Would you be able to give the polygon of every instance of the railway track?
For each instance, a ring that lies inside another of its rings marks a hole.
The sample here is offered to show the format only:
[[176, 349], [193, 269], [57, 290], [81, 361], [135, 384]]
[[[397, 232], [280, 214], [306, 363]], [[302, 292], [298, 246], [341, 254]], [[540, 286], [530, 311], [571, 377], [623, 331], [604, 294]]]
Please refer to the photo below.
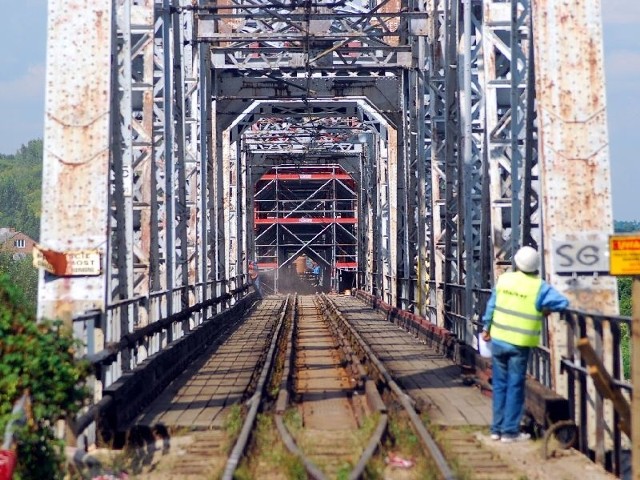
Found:
[[[339, 330], [324, 318], [319, 308], [318, 298], [306, 296], [297, 299], [296, 308], [287, 344], [286, 363], [275, 412], [276, 425], [284, 442], [292, 453], [300, 458], [309, 476], [314, 479], [337, 478], [360, 478], [387, 428], [386, 407], [371, 380], [367, 379], [364, 371], [357, 358], [353, 356]], [[287, 425], [284, 419], [285, 412], [290, 408], [294, 409], [300, 420], [297, 425]], [[365, 395], [359, 395], [358, 391], [364, 391]]]
[[[462, 391], [450, 389], [454, 385], [447, 380], [448, 374], [433, 379], [431, 370], [437, 370], [443, 368], [437, 364], [432, 364], [430, 359], [426, 364], [419, 361], [421, 355], [427, 357], [435, 353], [428, 353], [426, 346], [413, 335], [408, 335], [396, 325], [384, 319], [376, 318], [376, 314], [352, 297], [339, 296], [332, 299], [330, 308], [335, 312], [344, 312], [349, 317], [348, 326], [362, 338], [362, 343], [374, 352], [374, 356], [385, 359], [384, 363], [390, 377], [396, 380], [402, 390], [410, 393], [411, 400], [423, 410], [424, 422], [432, 438], [437, 439], [437, 444], [448, 464], [455, 467], [455, 473], [458, 478], [481, 480], [502, 480], [527, 477], [527, 472], [522, 470], [507, 458], [496, 452], [495, 443], [488, 440], [488, 434], [481, 433], [489, 430], [481, 417], [471, 407], [480, 397], [465, 397]], [[442, 391], [447, 392], [447, 404], [462, 402], [466, 403], [465, 416], [462, 423], [454, 408], [447, 410], [440, 407], [433, 411], [434, 406], [425, 395], [423, 373], [429, 376], [429, 382], [439, 388], [429, 390], [427, 395], [444, 395]], [[459, 373], [455, 382], [461, 383]], [[455, 418], [446, 418], [444, 424], [439, 421], [450, 416]], [[455, 398], [456, 393], [462, 398]]]
[[[185, 448], [186, 456], [175, 462], [171, 474], [184, 478], [221, 478], [227, 480], [244, 477], [236, 472], [251, 445], [252, 437], [258, 436], [256, 424], [259, 410], [274, 423], [280, 440], [303, 467], [307, 477], [318, 480], [377, 477], [376, 470], [387, 478], [398, 478], [383, 461], [397, 443], [397, 435], [415, 435], [423, 446], [414, 452], [414, 458], [432, 457], [427, 464], [432, 471], [426, 478], [424, 462], [421, 470], [406, 473], [400, 478], [425, 478], [452, 479], [456, 477], [406, 395], [397, 386], [384, 367], [347, 323], [333, 303], [325, 296], [297, 296], [284, 298], [268, 347], [265, 352], [250, 396], [245, 396], [233, 438], [221, 438], [213, 432], [195, 432], [197, 442]], [[271, 406], [268, 391], [269, 377], [278, 377], [279, 388], [274, 402]], [[290, 478], [272, 467], [260, 471], [260, 478]], [[397, 422], [409, 424], [412, 432], [402, 431]], [[155, 479], [164, 477], [152, 475], [143, 478]], [[234, 446], [229, 450], [230, 440]]]
[[[273, 431], [262, 452], [280, 448], [296, 459], [307, 478], [322, 480], [327, 479], [387, 478], [391, 479], [518, 478], [519, 473], [497, 459], [474, 438], [474, 432], [462, 429], [430, 430], [424, 425], [429, 422], [416, 411], [415, 403], [398, 384], [391, 373], [330, 296], [306, 296], [269, 297], [253, 312], [254, 318], [269, 324], [257, 365], [244, 395], [225, 398], [221, 418], [207, 428], [187, 431], [190, 441], [182, 443], [176, 431], [171, 433], [173, 459], [148, 460], [150, 450], [152, 457], [164, 454], [165, 443], [157, 443], [155, 448], [146, 448], [135, 460], [149, 465], [136, 478], [154, 479], [262, 478], [269, 479], [300, 478], [300, 469], [294, 474], [284, 472], [279, 466], [247, 457], [256, 454], [255, 443], [265, 427]], [[385, 463], [395, 453], [412, 462], [412, 467], [400, 472]], [[232, 383], [234, 361], [217, 383]], [[411, 450], [402, 451], [402, 436], [417, 439]], [[246, 339], [234, 344], [239, 356], [245, 354], [240, 347]], [[389, 340], [403, 334], [397, 328], [389, 334]], [[249, 332], [266, 332], [256, 326], [246, 326]], [[239, 466], [244, 467], [244, 472], [237, 472]]]

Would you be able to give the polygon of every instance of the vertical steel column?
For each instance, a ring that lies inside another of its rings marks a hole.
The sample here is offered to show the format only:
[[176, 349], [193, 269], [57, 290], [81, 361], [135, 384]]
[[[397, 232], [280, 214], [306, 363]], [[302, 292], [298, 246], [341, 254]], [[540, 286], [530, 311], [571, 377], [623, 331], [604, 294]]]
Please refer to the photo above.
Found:
[[473, 321], [482, 313], [475, 311], [478, 304], [475, 290], [484, 286], [482, 276], [481, 227], [482, 203], [482, 174], [483, 170], [482, 125], [483, 104], [478, 75], [479, 29], [480, 25], [476, 15], [479, 10], [472, 0], [463, 0], [463, 27], [459, 50], [461, 54], [459, 71], [461, 143], [460, 161], [461, 177], [461, 190], [463, 210], [460, 214], [459, 221], [462, 225], [464, 249], [464, 283], [465, 287], [464, 304], [464, 314], [467, 319], [464, 338], [467, 343], [471, 344], [473, 340]]
[[336, 267], [337, 257], [337, 224], [335, 221], [337, 210], [337, 194], [336, 183], [335, 178], [330, 181], [329, 189], [331, 193], [332, 203], [332, 214], [331, 216], [334, 220], [331, 226], [330, 225], [331, 231], [332, 242], [331, 249], [331, 276], [330, 285], [332, 290], [338, 293], [338, 272]]
[[471, 321], [471, 315], [473, 295], [473, 289], [476, 283], [475, 278], [479, 272], [474, 262], [474, 251], [476, 246], [474, 241], [477, 237], [477, 229], [474, 236], [474, 221], [477, 221], [473, 195], [474, 183], [474, 169], [471, 108], [472, 101], [471, 80], [471, 0], [462, 0], [462, 31], [459, 37], [459, 49], [461, 53], [458, 62], [459, 108], [460, 128], [461, 132], [460, 139], [459, 163], [460, 175], [459, 196], [463, 199], [461, 212], [459, 211], [458, 222], [462, 224], [458, 231], [464, 233], [458, 235], [459, 241], [459, 250], [464, 244], [464, 263], [459, 267], [464, 276], [465, 293], [464, 298], [464, 314], [467, 320], [461, 337], [467, 344], [472, 344], [473, 331]]
[[[154, 100], [155, 104], [154, 137], [156, 148], [156, 156], [159, 192], [158, 192], [159, 220], [159, 246], [164, 262], [162, 269], [163, 288], [168, 291], [166, 298], [166, 314], [174, 314], [173, 297], [172, 293], [175, 286], [175, 273], [174, 269], [175, 261], [175, 189], [174, 180], [175, 174], [174, 143], [174, 96], [172, 26], [170, 9], [171, 5], [171, 0], [156, 1], [155, 63], [156, 67], [154, 87]], [[175, 338], [173, 329], [167, 329], [167, 342], [171, 342]]]
[[397, 130], [388, 127], [386, 142], [387, 152], [388, 192], [389, 190], [388, 203], [389, 237], [388, 261], [389, 265], [388, 303], [392, 305], [398, 305], [397, 287], [398, 283], [398, 257], [397, 253], [398, 237], [398, 186], [397, 182], [399, 157], [398, 152], [398, 135]]
[[522, 245], [538, 246], [542, 244], [540, 193], [540, 179], [538, 159], [538, 137], [535, 102], [535, 84], [533, 36], [533, 27], [531, 11], [531, 5], [529, 0], [523, 0], [524, 9], [528, 14], [526, 24], [528, 41], [526, 50], [527, 64], [525, 78], [525, 125], [523, 181], [522, 224]]
[[382, 137], [386, 137], [388, 129], [384, 129], [380, 137], [375, 137], [373, 159], [373, 163], [375, 165], [374, 176], [377, 193], [373, 200], [374, 205], [373, 212], [373, 227], [374, 235], [372, 239], [373, 247], [373, 267], [372, 271], [374, 276], [374, 294], [386, 301], [384, 281], [385, 272], [384, 253], [387, 247], [386, 242], [388, 238], [387, 225], [383, 220], [384, 216], [384, 204], [383, 199], [387, 194], [386, 176], [387, 172], [382, 160], [384, 141]]
[[[425, 120], [426, 111], [425, 102], [428, 94], [426, 78], [427, 73], [426, 54], [426, 21], [421, 21], [424, 25], [425, 31], [414, 32], [417, 36], [414, 57], [416, 68], [414, 84], [412, 90], [416, 100], [415, 131], [414, 147], [416, 151], [415, 164], [415, 176], [417, 211], [416, 250], [417, 255], [416, 262], [416, 279], [415, 290], [416, 312], [426, 318], [428, 314], [427, 305], [429, 282], [429, 264], [428, 245], [430, 229], [428, 221], [427, 205], [431, 203], [428, 195], [426, 170], [429, 162], [427, 155], [429, 148], [424, 146], [430, 141]], [[421, 4], [421, 12], [425, 5]]]
[[221, 163], [222, 188], [223, 196], [222, 200], [223, 204], [222, 209], [222, 227], [225, 255], [223, 260], [224, 262], [223, 278], [232, 281], [236, 269], [236, 249], [237, 241], [235, 228], [237, 219], [236, 202], [237, 197], [236, 190], [236, 181], [237, 159], [236, 157], [237, 145], [236, 139], [231, 140], [231, 130], [225, 130], [222, 135], [222, 155], [218, 162]]
[[[445, 12], [446, 33], [445, 38], [445, 134], [445, 213], [444, 220], [445, 224], [444, 295], [444, 303], [451, 308], [454, 302], [454, 291], [451, 284], [462, 284], [461, 259], [461, 244], [460, 239], [462, 227], [459, 216], [462, 205], [459, 177], [460, 173], [459, 164], [460, 113], [457, 95], [459, 89], [457, 76], [458, 62], [458, 52], [460, 0], [447, 0], [447, 8]], [[445, 323], [449, 329], [455, 325]], [[454, 331], [458, 335], [462, 332]]]
[[[179, 0], [172, 0], [170, 5], [171, 9], [172, 64], [173, 70], [172, 78], [174, 99], [172, 124], [175, 130], [173, 138], [174, 178], [171, 185], [174, 207], [173, 215], [175, 228], [173, 234], [174, 242], [172, 254], [174, 258], [174, 287], [182, 287], [180, 295], [180, 305], [173, 305], [174, 311], [182, 311], [189, 306], [189, 275], [187, 234], [189, 219], [189, 213], [187, 204], [186, 157], [186, 133], [185, 112], [187, 87], [184, 76], [184, 68], [186, 64], [190, 64], [191, 60], [184, 57], [184, 35], [185, 31], [181, 14], [173, 9], [179, 5]], [[190, 327], [188, 318], [182, 322], [180, 336], [189, 331]]]
[[360, 248], [361, 254], [359, 259], [364, 277], [362, 280], [364, 287], [370, 293], [375, 294], [376, 290], [376, 281], [374, 268], [376, 260], [376, 244], [375, 239], [377, 235], [376, 229], [377, 205], [376, 199], [378, 195], [377, 183], [375, 182], [376, 174], [374, 145], [376, 144], [375, 135], [367, 135], [366, 145], [361, 163], [362, 173], [362, 186], [361, 191], [360, 204], [364, 210], [359, 213], [359, 217], [364, 223], [363, 227], [360, 231], [361, 244]]
[[[483, 23], [484, 86], [486, 105], [486, 143], [489, 161], [491, 216], [493, 248], [493, 276], [497, 276], [510, 266], [513, 253], [523, 244], [523, 238], [535, 245], [539, 240], [538, 235], [530, 229], [538, 223], [530, 218], [535, 213], [529, 198], [524, 199], [524, 191], [531, 191], [531, 183], [536, 175], [524, 173], [526, 153], [527, 124], [532, 128], [533, 104], [527, 85], [530, 67], [527, 53], [529, 49], [528, 33], [529, 29], [529, 0], [513, 0], [509, 3], [493, 1], [484, 2]], [[533, 168], [533, 164], [529, 161], [526, 166]], [[523, 209], [523, 199], [528, 205]]]
[[[200, 206], [199, 171], [200, 167], [199, 148], [199, 131], [201, 120], [199, 113], [198, 92], [202, 88], [199, 81], [199, 47], [195, 41], [196, 33], [194, 11], [186, 9], [181, 12], [182, 23], [180, 28], [181, 38], [179, 44], [181, 49], [183, 80], [185, 90], [183, 111], [185, 152], [185, 197], [184, 214], [187, 222], [185, 239], [186, 245], [186, 254], [185, 263], [187, 271], [184, 283], [191, 286], [188, 302], [190, 306], [203, 301], [202, 290], [196, 287], [197, 283], [202, 282], [199, 259], [200, 253], [199, 245], [206, 240], [206, 236], [199, 235], [200, 224], [199, 219]], [[194, 312], [189, 329], [202, 322], [202, 317], [199, 312]], [[191, 0], [179, 0], [182, 7], [191, 5]]]
[[431, 321], [440, 326], [444, 326], [445, 303], [444, 298], [445, 266], [445, 226], [445, 187], [446, 183], [445, 166], [445, 151], [446, 139], [445, 130], [446, 118], [445, 95], [445, 78], [447, 67], [445, 59], [446, 35], [446, 0], [428, 0], [428, 11], [430, 15], [428, 21], [430, 43], [427, 60], [427, 67], [429, 72], [428, 85], [428, 93], [429, 108], [425, 115], [430, 135], [430, 141], [427, 145], [428, 149], [427, 189], [430, 193], [429, 246], [429, 273], [434, 285], [429, 294], [429, 302], [431, 306]]
[[[110, 190], [111, 219], [110, 226], [112, 241], [110, 255], [108, 281], [109, 300], [121, 300], [133, 297], [133, 189], [132, 178], [133, 166], [132, 105], [131, 4], [130, 0], [121, 0], [116, 3], [115, 19], [117, 44], [114, 44], [114, 56], [117, 60], [118, 67], [113, 76], [113, 92], [119, 92], [112, 95], [112, 131], [114, 147], [111, 152], [112, 168], [111, 176], [113, 184]], [[115, 339], [123, 335], [133, 330], [133, 307], [120, 309], [119, 325], [113, 325]], [[119, 377], [122, 370], [127, 371], [132, 367], [129, 351], [124, 351], [118, 361], [108, 367], [108, 372], [115, 378]]]
[[415, 260], [416, 243], [415, 242], [416, 220], [415, 182], [411, 179], [412, 168], [415, 164], [415, 153], [417, 149], [415, 142], [415, 117], [416, 113], [415, 100], [412, 89], [415, 72], [410, 69], [403, 69], [401, 73], [402, 97], [401, 107], [402, 111], [401, 121], [398, 126], [398, 134], [402, 141], [402, 148], [398, 148], [398, 181], [397, 194], [399, 206], [398, 223], [398, 278], [396, 283], [400, 289], [398, 300], [398, 306], [406, 310], [411, 308], [412, 292], [411, 284], [412, 270]]
[[386, 129], [386, 138], [381, 138], [378, 160], [378, 185], [382, 188], [378, 197], [381, 227], [381, 233], [380, 264], [382, 276], [382, 289], [381, 296], [388, 304], [396, 306], [397, 302], [397, 269], [398, 211], [397, 180], [398, 170], [397, 133], [395, 129], [390, 128]]
[[212, 252], [212, 263], [214, 267], [217, 284], [217, 295], [223, 294], [227, 288], [226, 282], [228, 279], [226, 269], [226, 263], [227, 253], [225, 249], [225, 222], [224, 211], [226, 195], [224, 189], [224, 152], [223, 147], [226, 143], [216, 115], [217, 109], [218, 86], [220, 81], [218, 70], [214, 68], [212, 72], [211, 124], [212, 148], [209, 160], [213, 178], [212, 194], [208, 204], [213, 225]]
[[[133, 198], [134, 220], [133, 231], [134, 255], [134, 294], [139, 295], [147, 295], [152, 287], [153, 277], [158, 274], [151, 267], [157, 263], [157, 249], [152, 248], [152, 238], [157, 225], [153, 220], [152, 205], [155, 192], [152, 186], [155, 168], [154, 158], [153, 127], [154, 27], [154, 0], [143, 0], [131, 5], [132, 64], [136, 64], [138, 68], [132, 69], [132, 83], [133, 99], [131, 130], [133, 153]], [[136, 321], [138, 326], [145, 326], [148, 322], [148, 312], [140, 307]], [[145, 349], [140, 349], [138, 359], [142, 359]]]
[[111, 227], [115, 242], [114, 248], [117, 254], [111, 256], [116, 260], [114, 276], [107, 280], [113, 282], [109, 289], [115, 299], [125, 299], [133, 296], [133, 251], [132, 165], [133, 155], [132, 116], [132, 61], [131, 49], [132, 45], [131, 30], [131, 0], [117, 0], [116, 8], [117, 47], [116, 51], [118, 66], [113, 92], [118, 91], [118, 95], [112, 95], [113, 106], [112, 112], [114, 147], [112, 151], [113, 175], [114, 182], [112, 206], [113, 222]]
[[249, 161], [247, 151], [243, 150], [240, 155], [238, 178], [240, 193], [239, 205], [240, 203], [238, 224], [239, 232], [238, 261], [238, 274], [242, 276], [242, 283], [247, 283], [249, 279], [248, 276], [248, 261], [250, 257], [249, 245], [253, 245], [250, 241], [253, 236], [252, 228], [250, 227], [253, 216], [253, 206], [251, 200], [252, 196], [249, 191], [252, 185], [250, 178]]
[[[51, 0], [48, 4], [48, 45], [47, 56], [42, 199], [41, 248], [63, 253], [85, 250], [99, 251], [102, 265], [100, 275], [60, 277], [43, 271], [40, 275], [38, 298], [38, 318], [61, 319], [70, 322], [74, 314], [92, 309], [104, 311], [110, 295], [107, 291], [106, 264], [109, 260], [109, 203], [108, 198], [109, 178], [111, 85], [112, 23], [112, 2], [104, 0], [82, 0], [70, 1]], [[80, 38], [83, 49], [76, 48]], [[87, 31], [93, 31], [96, 35], [86, 36]]]
[[153, 69], [152, 84], [152, 132], [153, 156], [149, 173], [150, 187], [150, 219], [151, 224], [150, 235], [150, 262], [149, 266], [150, 278], [149, 292], [156, 292], [166, 288], [164, 256], [166, 246], [164, 240], [166, 224], [165, 219], [164, 198], [160, 193], [164, 187], [164, 166], [165, 146], [164, 129], [165, 115], [163, 111], [164, 103], [163, 93], [164, 83], [163, 25], [162, 18], [162, 1], [154, 0], [153, 9], [153, 60], [151, 65]]
[[[539, 0], [532, 3], [536, 77], [536, 97], [538, 109], [539, 139], [539, 159], [542, 179], [544, 247], [547, 278], [582, 310], [612, 314], [617, 313], [617, 290], [615, 277], [576, 274], [570, 277], [564, 276], [555, 271], [553, 244], [588, 232], [605, 236], [612, 232], [613, 227], [602, 35], [600, 1], [578, 0], [571, 2], [560, 0]], [[562, 322], [550, 322], [550, 344], [554, 386], [561, 391], [560, 358], [566, 351], [566, 336]], [[610, 413], [599, 419], [589, 412], [589, 448], [593, 450], [599, 462], [604, 462], [606, 451], [611, 448], [611, 437], [596, 438], [595, 425], [604, 423], [610, 426], [613, 419]], [[605, 335], [602, 355], [610, 369], [613, 356], [620, 353], [612, 351], [611, 337]], [[591, 386], [587, 392], [587, 402], [595, 405], [594, 390]], [[613, 432], [612, 428], [605, 427], [605, 432]]]
[[[209, 281], [216, 280], [212, 243], [214, 239], [212, 212], [209, 207], [214, 191], [212, 170], [210, 161], [215, 144], [213, 121], [214, 106], [212, 99], [211, 55], [208, 45], [201, 42], [198, 46], [197, 77], [198, 81], [197, 98], [198, 103], [196, 120], [198, 131], [197, 145], [198, 159], [198, 251], [198, 280], [201, 284], [201, 302], [215, 296], [215, 292], [208, 285]], [[205, 313], [205, 317], [209, 317], [209, 309]], [[205, 0], [200, 0], [200, 4], [204, 4]], [[201, 14], [201, 18], [207, 18]]]

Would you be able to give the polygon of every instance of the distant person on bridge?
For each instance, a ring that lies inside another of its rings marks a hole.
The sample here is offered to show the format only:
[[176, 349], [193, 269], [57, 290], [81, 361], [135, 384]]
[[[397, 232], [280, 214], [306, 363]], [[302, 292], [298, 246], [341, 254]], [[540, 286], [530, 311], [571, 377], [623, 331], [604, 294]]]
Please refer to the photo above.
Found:
[[320, 284], [321, 268], [318, 264], [314, 262], [313, 266], [312, 273], [314, 277], [315, 286], [319, 286]]
[[260, 286], [259, 271], [257, 262], [253, 261], [249, 261], [248, 270], [249, 277], [255, 288], [257, 293], [261, 296]]
[[544, 317], [551, 312], [565, 311], [569, 300], [539, 277], [540, 256], [536, 250], [526, 245], [518, 250], [514, 257], [516, 271], [503, 273], [499, 278], [488, 302], [483, 318], [484, 326], [482, 337], [485, 341], [492, 340], [492, 377], [493, 419], [491, 427], [491, 438], [507, 443], [528, 440], [531, 435], [520, 432], [520, 424], [524, 409], [526, 371], [531, 348], [538, 345]]

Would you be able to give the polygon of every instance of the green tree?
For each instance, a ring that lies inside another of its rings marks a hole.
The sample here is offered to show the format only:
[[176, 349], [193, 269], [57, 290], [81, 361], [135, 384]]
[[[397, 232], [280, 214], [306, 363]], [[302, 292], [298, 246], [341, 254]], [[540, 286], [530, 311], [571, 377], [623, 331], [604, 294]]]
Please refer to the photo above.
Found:
[[78, 411], [86, 397], [86, 391], [82, 383], [88, 372], [87, 364], [75, 360], [76, 342], [69, 330], [60, 322], [43, 321], [37, 322], [29, 309], [25, 307], [23, 295], [6, 274], [0, 274], [0, 431], [4, 431], [11, 417], [12, 404], [26, 392], [30, 392], [32, 421], [19, 428], [15, 434], [18, 461], [16, 479], [60, 479], [64, 477], [63, 441], [55, 438], [52, 428], [56, 421], [66, 418]]
[[41, 140], [33, 140], [23, 146], [13, 155], [0, 155], [0, 227], [12, 227], [28, 235], [38, 241], [40, 220], [43, 144]]
[[614, 231], [617, 233], [626, 233], [640, 231], [640, 221], [614, 221]]
[[[619, 310], [621, 316], [631, 316], [632, 312], [632, 281], [631, 277], [618, 277], [618, 288]], [[621, 347], [624, 375], [625, 379], [629, 379], [631, 374], [631, 366], [630, 333], [629, 329], [625, 324], [621, 328]], [[614, 221], [614, 229], [616, 233], [627, 233], [640, 231], [640, 221]]]

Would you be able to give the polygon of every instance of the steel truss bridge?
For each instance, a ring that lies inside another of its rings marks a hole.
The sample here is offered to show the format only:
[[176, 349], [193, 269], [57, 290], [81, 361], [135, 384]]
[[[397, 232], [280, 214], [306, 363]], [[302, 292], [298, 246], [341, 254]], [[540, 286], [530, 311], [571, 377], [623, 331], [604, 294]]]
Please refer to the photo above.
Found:
[[[617, 314], [616, 279], [570, 255], [574, 246], [598, 244], [613, 230], [600, 8], [598, 0], [149, 0], [50, 0], [46, 88], [45, 147], [41, 246], [44, 269], [40, 281], [39, 316], [72, 320], [78, 336], [87, 342], [87, 354], [102, 366], [95, 380], [96, 402], [105, 401], [115, 385], [127, 385], [127, 378], [203, 325], [209, 317], [240, 305], [253, 290], [248, 286], [248, 262], [256, 257], [254, 188], [262, 176], [285, 164], [301, 167], [339, 165], [357, 182], [357, 227], [348, 234], [357, 239], [349, 265], [357, 267], [357, 288], [394, 307], [415, 313], [454, 333], [460, 342], [471, 345], [491, 282], [512, 263], [512, 254], [522, 245], [534, 245], [544, 254], [544, 276], [570, 297], [573, 308], [594, 313], [586, 324], [609, 368], [619, 367], [618, 344], [598, 320]], [[568, 349], [564, 327], [554, 321], [539, 353], [540, 380], [566, 395], [559, 366]], [[617, 440], [608, 434], [588, 433], [585, 448], [603, 458]], [[587, 417], [613, 425], [613, 408], [600, 398]], [[566, 256], [578, 266], [561, 269]], [[567, 247], [565, 257], [557, 256], [558, 244]], [[585, 395], [597, 398], [590, 383]], [[167, 379], [155, 377], [159, 389]]]

